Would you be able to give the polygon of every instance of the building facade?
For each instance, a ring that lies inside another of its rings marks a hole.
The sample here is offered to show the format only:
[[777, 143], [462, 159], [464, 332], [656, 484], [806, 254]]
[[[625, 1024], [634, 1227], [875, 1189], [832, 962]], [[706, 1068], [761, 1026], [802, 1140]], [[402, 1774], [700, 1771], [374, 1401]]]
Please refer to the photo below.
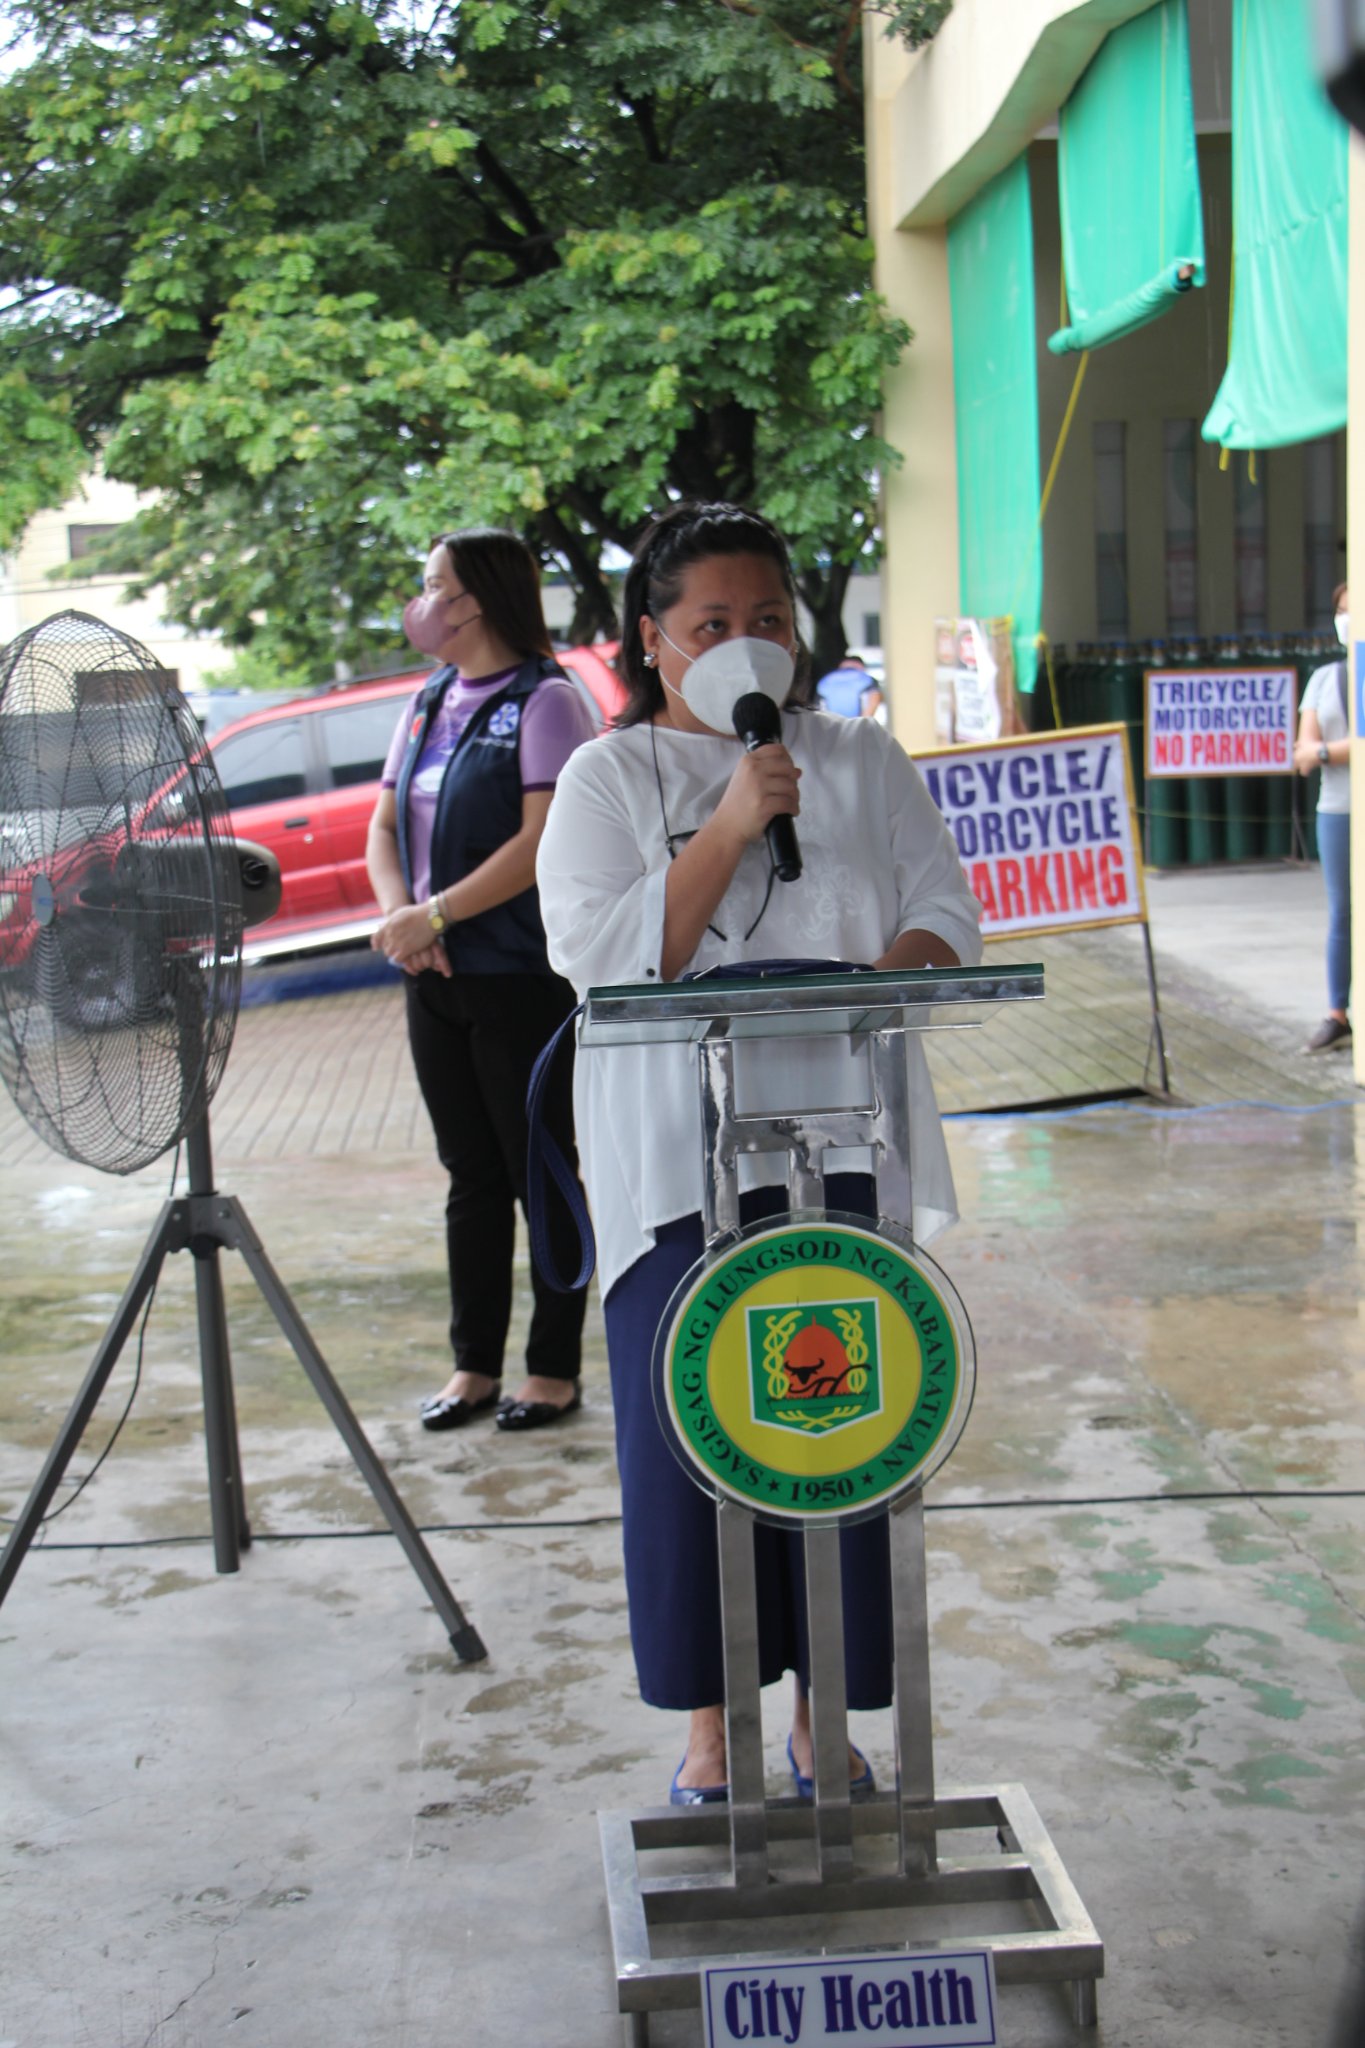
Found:
[[[131, 598], [122, 576], [79, 572], [94, 542], [134, 517], [139, 505], [136, 492], [97, 473], [90, 474], [78, 495], [61, 507], [38, 514], [29, 524], [15, 552], [0, 560], [0, 645], [57, 613], [68, 609], [85, 612], [143, 643], [165, 668], [176, 674], [180, 688], [191, 695], [199, 692], [231, 662], [231, 653], [213, 636], [196, 635], [160, 616], [154, 592], [142, 601]], [[74, 577], [52, 573], [74, 567]]]
[[[961, 608], [958, 483], [949, 239], [952, 222], [1011, 164], [1026, 159], [1032, 213], [1039, 473], [1046, 478], [1072, 409], [1042, 530], [1042, 628], [1054, 645], [1187, 634], [1210, 637], [1320, 630], [1330, 625], [1332, 587], [1347, 577], [1347, 441], [1344, 429], [1287, 447], [1228, 457], [1199, 434], [1228, 362], [1232, 234], [1232, 0], [1189, 0], [1189, 58], [1207, 253], [1206, 281], [1150, 326], [1093, 353], [1076, 392], [1077, 356], [1051, 354], [1046, 338], [1065, 318], [1058, 179], [1058, 114], [1111, 33], [1150, 9], [1154, 0], [959, 0], [936, 40], [912, 56], [868, 16], [866, 54], [869, 205], [879, 288], [916, 336], [886, 388], [885, 431], [904, 459], [884, 487], [883, 641], [898, 731], [915, 746], [933, 740], [933, 618]], [[1358, 175], [1360, 144], [1352, 143], [1352, 177]]]

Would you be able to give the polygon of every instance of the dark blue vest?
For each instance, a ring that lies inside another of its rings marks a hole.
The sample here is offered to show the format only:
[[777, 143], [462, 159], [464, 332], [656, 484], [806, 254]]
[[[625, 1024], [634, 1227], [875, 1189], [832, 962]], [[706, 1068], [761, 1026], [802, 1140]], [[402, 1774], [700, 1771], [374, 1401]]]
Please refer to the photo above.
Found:
[[[510, 682], [477, 709], [465, 727], [446, 766], [437, 801], [431, 848], [432, 890], [448, 888], [472, 872], [521, 828], [523, 795], [519, 759], [520, 721], [525, 702], [545, 677], [564, 673], [551, 657], [534, 656], [524, 662]], [[508, 901], [448, 927], [443, 938], [454, 972], [471, 974], [524, 973], [551, 974], [535, 886]], [[410, 894], [413, 884], [407, 826], [407, 793], [433, 721], [457, 672], [447, 665], [431, 677], [418, 697], [395, 790], [399, 857]]]

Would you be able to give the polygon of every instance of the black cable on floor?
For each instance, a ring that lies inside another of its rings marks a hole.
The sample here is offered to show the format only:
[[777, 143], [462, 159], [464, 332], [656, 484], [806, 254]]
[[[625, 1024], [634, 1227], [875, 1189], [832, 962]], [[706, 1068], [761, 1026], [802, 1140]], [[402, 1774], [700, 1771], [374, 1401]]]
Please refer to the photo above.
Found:
[[[1203, 1503], [1242, 1503], [1339, 1500], [1358, 1501], [1365, 1499], [1365, 1488], [1319, 1489], [1213, 1489], [1071, 1497], [1050, 1496], [968, 1502], [925, 1502], [926, 1515], [969, 1514], [1004, 1511], [1090, 1509], [1116, 1506]], [[420, 1535], [584, 1529], [617, 1525], [622, 1520], [619, 1512], [573, 1518], [417, 1524]], [[142, 1538], [43, 1544], [44, 1552], [84, 1552], [102, 1550], [137, 1550], [176, 1545], [211, 1543], [211, 1532]], [[366, 1540], [394, 1535], [387, 1526], [355, 1529], [252, 1532], [252, 1544]]]
[[[114, 1448], [131, 1413], [141, 1385], [147, 1327], [155, 1302], [161, 1275], [159, 1270], [149, 1292], [139, 1328], [132, 1385], [122, 1412], [107, 1441], [88, 1471], [73, 1483], [68, 1497], [43, 1515], [36, 1526], [41, 1530], [68, 1510], [95, 1476]], [[181, 1143], [177, 1141], [167, 1199], [173, 1199], [181, 1155]], [[18, 1518], [0, 1515], [0, 1524], [13, 1527]], [[85, 1548], [90, 1546], [72, 1545], [47, 1547]]]

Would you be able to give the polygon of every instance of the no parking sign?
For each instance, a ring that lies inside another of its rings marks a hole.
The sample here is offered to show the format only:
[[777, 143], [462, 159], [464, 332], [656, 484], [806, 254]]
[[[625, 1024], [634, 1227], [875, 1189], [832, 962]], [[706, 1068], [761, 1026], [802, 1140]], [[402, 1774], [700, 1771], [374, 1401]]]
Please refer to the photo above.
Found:
[[1292, 668], [1251, 668], [1244, 670], [1147, 671], [1146, 676], [1146, 774], [1148, 778], [1291, 774], [1297, 703], [1297, 674]]
[[1146, 919], [1125, 727], [1117, 723], [916, 756], [927, 785], [953, 833], [967, 879], [982, 906], [984, 935], [1071, 930]]

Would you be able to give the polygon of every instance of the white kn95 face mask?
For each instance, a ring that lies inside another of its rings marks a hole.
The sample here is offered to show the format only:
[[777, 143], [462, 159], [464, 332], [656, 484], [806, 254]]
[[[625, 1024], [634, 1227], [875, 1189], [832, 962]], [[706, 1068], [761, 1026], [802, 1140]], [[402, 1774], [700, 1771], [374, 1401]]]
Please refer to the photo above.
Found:
[[[793, 652], [766, 639], [743, 636], [722, 641], [691, 661], [677, 689], [660, 676], [665, 686], [681, 697], [695, 717], [715, 733], [733, 736], [733, 709], [745, 695], [758, 690], [780, 708], [790, 689], [794, 672]], [[687, 658], [660, 626], [659, 631], [670, 647]]]

